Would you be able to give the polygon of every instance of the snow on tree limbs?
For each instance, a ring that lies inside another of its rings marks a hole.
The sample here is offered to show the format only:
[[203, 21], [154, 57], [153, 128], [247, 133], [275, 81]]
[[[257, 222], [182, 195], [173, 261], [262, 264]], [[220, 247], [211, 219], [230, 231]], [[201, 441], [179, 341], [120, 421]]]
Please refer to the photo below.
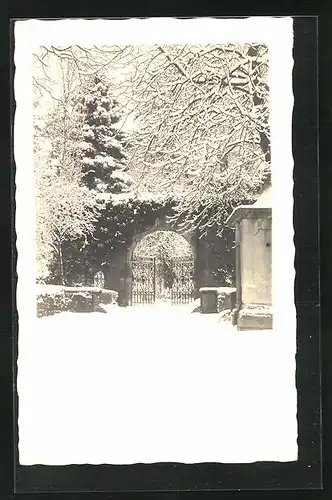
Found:
[[[125, 169], [121, 162], [125, 157], [121, 143], [112, 127], [118, 120], [116, 113], [112, 114], [111, 104], [106, 89], [99, 80], [93, 88], [97, 95], [93, 96], [85, 94], [85, 99], [78, 93], [72, 71], [72, 62], [60, 62], [60, 92], [46, 116], [36, 96], [34, 104], [35, 111], [34, 115], [35, 127], [34, 139], [36, 188], [37, 228], [37, 250], [38, 278], [47, 279], [50, 266], [54, 260], [59, 271], [58, 275], [60, 283], [64, 284], [65, 275], [63, 251], [65, 243], [69, 241], [78, 241], [83, 248], [87, 243], [87, 238], [94, 232], [96, 223], [100, 214], [96, 201], [96, 192], [104, 190], [103, 181], [107, 188], [120, 193], [131, 180], [120, 173]], [[93, 178], [94, 184], [89, 186], [89, 170], [84, 169], [84, 161], [87, 157], [95, 171]], [[92, 108], [85, 104], [96, 103]], [[95, 113], [95, 121], [90, 117]], [[82, 249], [77, 247], [78, 252]]]
[[[45, 79], [35, 79], [35, 85], [43, 91], [42, 86], [51, 89], [49, 71], [50, 61], [54, 59], [72, 61], [78, 86], [85, 88], [87, 79], [102, 77], [110, 86], [113, 98], [117, 100], [123, 112], [134, 117], [127, 162], [130, 172], [141, 187], [151, 191], [159, 191], [175, 195], [178, 201], [176, 217], [180, 217], [184, 226], [199, 227], [203, 230], [213, 226], [223, 227], [226, 216], [230, 209], [245, 199], [249, 201], [255, 199], [262, 183], [270, 181], [269, 89], [268, 80], [268, 50], [264, 44], [241, 44], [209, 45], [175, 45], [88, 47], [77, 46], [63, 47], [42, 47], [37, 57]], [[104, 156], [95, 154], [91, 170], [106, 171]], [[93, 150], [89, 153], [92, 157], [97, 144], [103, 150], [99, 141], [85, 140]], [[118, 165], [123, 160], [118, 158]]]

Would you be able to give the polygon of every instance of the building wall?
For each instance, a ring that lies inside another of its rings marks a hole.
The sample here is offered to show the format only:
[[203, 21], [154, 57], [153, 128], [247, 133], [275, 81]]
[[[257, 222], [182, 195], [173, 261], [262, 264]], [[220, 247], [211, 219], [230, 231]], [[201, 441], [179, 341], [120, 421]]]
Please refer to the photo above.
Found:
[[257, 304], [272, 305], [272, 244], [272, 219], [243, 219], [240, 224], [240, 236], [241, 240], [240, 249], [241, 299], [242, 304]]

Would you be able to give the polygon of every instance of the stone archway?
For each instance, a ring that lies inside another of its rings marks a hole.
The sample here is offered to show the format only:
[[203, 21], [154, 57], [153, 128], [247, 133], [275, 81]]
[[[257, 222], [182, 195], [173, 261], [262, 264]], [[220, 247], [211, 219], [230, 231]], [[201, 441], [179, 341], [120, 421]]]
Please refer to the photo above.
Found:
[[132, 256], [135, 248], [138, 242], [147, 235], [159, 231], [171, 231], [184, 237], [188, 242], [192, 250], [194, 265], [194, 294], [196, 299], [199, 295], [199, 288], [205, 286], [226, 286], [215, 276], [214, 271], [218, 268], [225, 267], [235, 259], [234, 249], [228, 250], [233, 244], [233, 238], [230, 239], [231, 246], [228, 242], [226, 238], [218, 241], [218, 246], [222, 248], [222, 260], [220, 260], [219, 255], [214, 253], [213, 246], [216, 240], [209, 238], [200, 238], [197, 231], [195, 230], [185, 232], [175, 225], [168, 224], [166, 217], [156, 217], [153, 224], [147, 225], [132, 236], [129, 243], [120, 248], [113, 254], [112, 258], [102, 264], [105, 276], [105, 287], [109, 289], [116, 290], [119, 294], [119, 303], [122, 307], [130, 305], [131, 292], [132, 286]]
[[190, 302], [194, 297], [196, 287], [195, 278], [195, 269], [196, 249], [194, 243], [194, 235], [178, 231], [166, 224], [158, 224], [147, 230], [136, 235], [133, 239], [127, 258], [128, 262], [127, 283], [128, 304], [132, 305], [159, 302], [168, 302], [173, 305], [178, 305]]
[[127, 248], [125, 254], [125, 259], [123, 273], [122, 285], [121, 304], [125, 306], [130, 305], [132, 292], [133, 278], [133, 257], [136, 247], [142, 239], [151, 234], [157, 232], [171, 232], [177, 234], [185, 239], [188, 243], [191, 249], [192, 255], [194, 275], [193, 278], [193, 283], [194, 293], [197, 293], [196, 266], [197, 257], [196, 238], [196, 234], [194, 231], [190, 232], [185, 232], [174, 226], [166, 222], [165, 218], [159, 218], [157, 217], [153, 226], [148, 227], [143, 231], [137, 232], [133, 237], [131, 243]]
[[173, 230], [157, 227], [138, 236], [132, 244], [130, 262], [131, 274], [130, 305], [161, 303], [168, 303], [172, 305], [181, 305], [189, 303], [193, 300], [195, 288], [194, 279], [194, 259], [195, 251], [190, 239]]

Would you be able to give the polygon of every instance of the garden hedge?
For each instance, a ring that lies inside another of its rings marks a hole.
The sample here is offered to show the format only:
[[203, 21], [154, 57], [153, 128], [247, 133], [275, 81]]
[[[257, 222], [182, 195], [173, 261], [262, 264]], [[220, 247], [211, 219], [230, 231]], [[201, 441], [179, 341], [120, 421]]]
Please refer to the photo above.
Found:
[[37, 317], [50, 316], [54, 314], [66, 311], [77, 312], [92, 312], [98, 310], [99, 304], [116, 304], [118, 299], [118, 293], [112, 290], [93, 288], [75, 287], [49, 287], [45, 286], [45, 290], [41, 289], [37, 295]]

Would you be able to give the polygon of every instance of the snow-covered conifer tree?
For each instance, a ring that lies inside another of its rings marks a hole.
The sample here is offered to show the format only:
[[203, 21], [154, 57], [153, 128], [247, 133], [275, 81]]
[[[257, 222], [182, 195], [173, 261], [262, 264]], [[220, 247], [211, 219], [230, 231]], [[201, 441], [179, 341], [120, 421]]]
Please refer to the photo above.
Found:
[[99, 193], [120, 193], [128, 191], [132, 183], [131, 177], [126, 173], [126, 158], [125, 145], [127, 141], [125, 134], [121, 131], [118, 125], [121, 119], [118, 103], [111, 98], [109, 86], [102, 78], [94, 77], [85, 88], [81, 101], [83, 120], [83, 141], [81, 145], [83, 171], [87, 187]]

